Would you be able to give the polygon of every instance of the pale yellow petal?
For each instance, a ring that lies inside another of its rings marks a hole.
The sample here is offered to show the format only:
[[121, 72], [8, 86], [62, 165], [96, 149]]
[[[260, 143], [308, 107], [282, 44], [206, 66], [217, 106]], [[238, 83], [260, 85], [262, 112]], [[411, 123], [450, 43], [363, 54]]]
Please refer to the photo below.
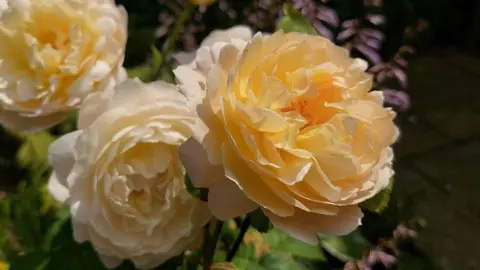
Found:
[[307, 212], [297, 209], [294, 215], [289, 217], [279, 217], [267, 210], [263, 211], [269, 218], [274, 226], [284, 231], [293, 237], [297, 239], [313, 245], [318, 244], [318, 239], [317, 235], [345, 235], [353, 231], [360, 225], [363, 214], [357, 206], [348, 206], [344, 207], [340, 207], [339, 212], [335, 215], [321, 215]]
[[225, 180], [219, 182], [214, 185], [209, 189], [208, 200], [209, 207], [215, 217], [221, 220], [225, 220], [235, 218], [246, 214], [255, 210], [258, 206], [258, 205], [246, 197], [240, 188], [232, 181], [228, 179], [223, 179]]

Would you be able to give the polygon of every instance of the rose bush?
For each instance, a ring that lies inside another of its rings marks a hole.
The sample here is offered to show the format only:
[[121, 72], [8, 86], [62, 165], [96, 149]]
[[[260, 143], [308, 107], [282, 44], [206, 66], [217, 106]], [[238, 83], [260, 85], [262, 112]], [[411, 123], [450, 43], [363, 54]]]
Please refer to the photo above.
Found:
[[250, 42], [230, 37], [198, 49], [195, 59], [191, 64], [178, 67], [174, 72], [183, 92], [191, 99], [190, 104], [199, 116], [195, 137], [181, 147], [181, 157], [195, 186], [209, 188], [208, 204], [213, 214], [220, 219], [228, 219], [248, 213], [260, 207], [273, 224], [298, 239], [311, 243], [317, 243], [317, 234], [340, 235], [349, 233], [361, 223], [362, 213], [358, 204], [372, 197], [388, 185], [393, 174], [392, 165], [393, 154], [391, 147], [399, 133], [393, 122], [396, 113], [383, 106], [383, 94], [372, 90], [372, 77], [366, 73], [367, 63], [360, 59], [351, 59], [347, 51], [322, 37], [296, 33], [284, 33], [280, 31], [267, 38], [258, 32]]
[[175, 86], [162, 82], [144, 84], [137, 80], [128, 80], [113, 91], [99, 93], [89, 96], [79, 113], [78, 126], [79, 130], [65, 135], [51, 145], [49, 151], [49, 158], [54, 170], [49, 182], [48, 189], [56, 199], [69, 205], [72, 216], [74, 236], [78, 242], [90, 241], [99, 253], [102, 260], [108, 267], [114, 267], [121, 263], [123, 259], [131, 259], [139, 269], [149, 269], [180, 253], [201, 243], [203, 227], [209, 220], [210, 216], [207, 205], [189, 194], [184, 184], [185, 170], [178, 157], [177, 150], [178, 146], [189, 138], [193, 132], [195, 117], [185, 104], [186, 100]]
[[127, 16], [124, 8], [115, 6], [114, 0], [24, 0], [20, 1], [2, 0], [0, 4], [0, 37], [2, 41], [0, 45], [0, 122], [11, 129], [43, 129], [59, 122], [70, 112], [81, 104], [89, 93], [102, 91], [108, 88], [114, 87], [116, 83], [125, 79], [125, 72], [122, 67], [127, 34]]

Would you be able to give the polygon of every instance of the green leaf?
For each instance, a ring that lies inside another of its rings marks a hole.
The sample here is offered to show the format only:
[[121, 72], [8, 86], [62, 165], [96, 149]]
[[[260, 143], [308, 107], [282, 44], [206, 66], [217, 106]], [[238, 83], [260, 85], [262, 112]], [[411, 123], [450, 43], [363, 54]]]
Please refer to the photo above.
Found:
[[265, 269], [280, 270], [306, 270], [306, 268], [301, 265], [297, 262], [291, 257], [287, 255], [279, 253], [277, 253], [271, 252], [273, 253], [268, 253], [264, 255], [260, 258], [259, 264], [265, 268]]
[[217, 262], [225, 262], [226, 260], [227, 255], [225, 251], [221, 250], [216, 250], [214, 256], [214, 260], [212, 261]]
[[334, 236], [322, 237], [320, 240], [322, 247], [335, 257], [340, 260], [345, 262], [356, 259], [360, 259], [364, 253], [370, 246], [369, 242], [366, 240], [358, 230], [357, 230], [345, 236]]
[[17, 160], [20, 165], [25, 168], [36, 168], [45, 164], [48, 164], [48, 149], [50, 145], [55, 139], [50, 133], [46, 132], [41, 132], [31, 135], [19, 134], [19, 136], [24, 136], [25, 141], [21, 146], [17, 153]]
[[272, 227], [270, 221], [259, 208], [253, 212], [249, 214], [251, 225], [260, 232], [264, 233], [268, 231]]
[[233, 264], [239, 269], [237, 270], [268, 270], [256, 262], [252, 260], [250, 260], [243, 258], [239, 258], [235, 257], [233, 260]]
[[282, 30], [287, 33], [290, 32], [296, 32], [309, 34], [314, 35], [318, 35], [317, 31], [313, 27], [301, 13], [289, 4], [285, 3], [283, 8], [285, 15], [280, 21], [277, 27], [278, 30]]
[[[89, 242], [77, 243], [73, 238], [73, 233], [71, 225], [71, 219], [65, 220], [60, 229], [52, 240], [50, 256], [50, 260], [48, 264], [48, 270], [64, 270], [67, 265], [69, 270], [82, 270], [86, 269], [91, 270], [105, 270], [106, 268], [100, 260], [98, 255]], [[135, 269], [130, 263], [125, 263], [116, 269], [127, 270], [131, 270]]]
[[311, 245], [295, 239], [289, 236], [278, 229], [272, 229], [267, 233], [263, 235], [264, 240], [268, 243], [271, 249], [275, 251], [287, 253], [293, 256], [298, 258], [302, 258], [319, 261], [327, 261], [323, 252], [319, 247], [315, 245]]
[[236, 254], [236, 257], [240, 258], [249, 259], [255, 259], [256, 257], [256, 248], [254, 244], [252, 243], [248, 243], [250, 244], [241, 244]]
[[288, 235], [287, 235], [280, 230], [275, 228], [266, 233], [262, 234], [263, 238], [267, 243], [270, 247], [270, 248], [275, 249], [282, 245], [288, 238]]
[[365, 210], [376, 213], [380, 214], [381, 213], [386, 209], [390, 201], [393, 185], [393, 178], [392, 178], [389, 185], [379, 193], [373, 197], [361, 203], [360, 202], [360, 207]]
[[47, 252], [39, 251], [33, 251], [17, 257], [10, 264], [10, 270], [48, 270], [47, 265], [49, 261], [50, 257]]
[[149, 79], [150, 74], [151, 76], [152, 71], [152, 67], [148, 65], [140, 65], [142, 66], [138, 66], [130, 68], [127, 69], [128, 76], [131, 78], [138, 78], [142, 81], [147, 82]]
[[[153, 45], [151, 46], [152, 56], [152, 70], [155, 71], [159, 71], [163, 63], [164, 59], [163, 54]], [[156, 79], [155, 77], [154, 79]]]
[[44, 241], [44, 246], [45, 250], [51, 250], [52, 243], [62, 229], [68, 219], [62, 219], [64, 220], [59, 220], [52, 224], [48, 230], [45, 236]]

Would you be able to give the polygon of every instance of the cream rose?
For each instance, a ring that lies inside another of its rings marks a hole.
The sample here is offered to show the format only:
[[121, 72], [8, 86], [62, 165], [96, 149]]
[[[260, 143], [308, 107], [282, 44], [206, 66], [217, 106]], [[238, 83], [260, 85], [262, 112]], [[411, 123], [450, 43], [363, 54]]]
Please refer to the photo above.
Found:
[[115, 267], [124, 259], [130, 259], [139, 269], [149, 269], [201, 242], [203, 229], [210, 217], [207, 204], [190, 195], [186, 189], [184, 182], [185, 170], [178, 157], [177, 148], [191, 136], [194, 126], [195, 118], [185, 104], [185, 98], [175, 86], [162, 82], [144, 84], [136, 80], [128, 80], [116, 88], [112, 98], [112, 91], [91, 95], [79, 112], [79, 130], [63, 136], [51, 145], [49, 151], [49, 160], [54, 170], [48, 185], [49, 192], [58, 200], [70, 205], [75, 239], [80, 242], [90, 241], [99, 253], [102, 260], [108, 267]]
[[125, 79], [126, 75], [122, 67], [127, 34], [127, 17], [124, 8], [115, 6], [115, 0], [0, 0], [0, 82], [0, 123], [12, 129], [43, 129], [60, 122], [70, 111], [80, 105], [89, 93], [101, 91], [113, 87], [116, 83]]
[[340, 235], [349, 233], [361, 223], [362, 213], [357, 204], [373, 196], [388, 185], [393, 174], [392, 165], [393, 154], [390, 146], [399, 134], [393, 122], [395, 114], [391, 109], [383, 108], [382, 92], [372, 91], [372, 77], [366, 73], [367, 63], [359, 59], [351, 59], [345, 49], [336, 46], [324, 38], [297, 33], [284, 33], [279, 31], [268, 38], [257, 33], [249, 43], [235, 38], [199, 49], [194, 63], [179, 67], [174, 71], [183, 91], [196, 100], [191, 102], [201, 120], [198, 124], [200, 132], [180, 148], [181, 158], [193, 183], [197, 186], [209, 188], [208, 204], [213, 214], [222, 220], [241, 215], [260, 207], [276, 227], [305, 242], [317, 243], [317, 234]]

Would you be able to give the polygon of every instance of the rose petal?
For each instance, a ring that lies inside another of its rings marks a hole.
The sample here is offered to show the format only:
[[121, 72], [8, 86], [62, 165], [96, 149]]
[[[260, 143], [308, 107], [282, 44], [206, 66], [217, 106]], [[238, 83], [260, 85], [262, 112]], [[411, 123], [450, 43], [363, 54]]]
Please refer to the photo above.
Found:
[[181, 145], [178, 150], [180, 158], [187, 171], [187, 173], [194, 186], [201, 188], [204, 187], [209, 187], [218, 182], [222, 182], [226, 180], [224, 171], [221, 166], [216, 166], [209, 163], [208, 158], [205, 151], [202, 146], [198, 141], [193, 138], [191, 138]]
[[363, 215], [362, 211], [356, 206], [348, 206], [344, 207], [340, 207], [337, 215], [322, 215], [311, 213], [296, 209], [295, 214], [289, 217], [279, 217], [267, 210], [263, 210], [265, 214], [271, 221], [274, 226], [284, 231], [293, 237], [297, 239], [313, 245], [317, 245], [318, 241], [317, 235], [321, 234], [326, 235], [335, 235], [333, 236], [345, 235], [356, 229], [361, 223], [361, 219]]
[[228, 179], [224, 179], [211, 187], [209, 191], [208, 197], [208, 201], [209, 207], [212, 212], [214, 216], [221, 220], [225, 220], [230, 219], [241, 216], [250, 212], [254, 211], [258, 206], [258, 205], [246, 197], [236, 184]]
[[75, 162], [73, 151], [77, 138], [83, 131], [74, 131], [61, 137], [51, 144], [49, 148], [48, 159], [54, 168], [47, 187], [49, 191], [55, 199], [63, 203], [68, 199], [69, 195], [67, 180], [67, 178], [72, 169]]

